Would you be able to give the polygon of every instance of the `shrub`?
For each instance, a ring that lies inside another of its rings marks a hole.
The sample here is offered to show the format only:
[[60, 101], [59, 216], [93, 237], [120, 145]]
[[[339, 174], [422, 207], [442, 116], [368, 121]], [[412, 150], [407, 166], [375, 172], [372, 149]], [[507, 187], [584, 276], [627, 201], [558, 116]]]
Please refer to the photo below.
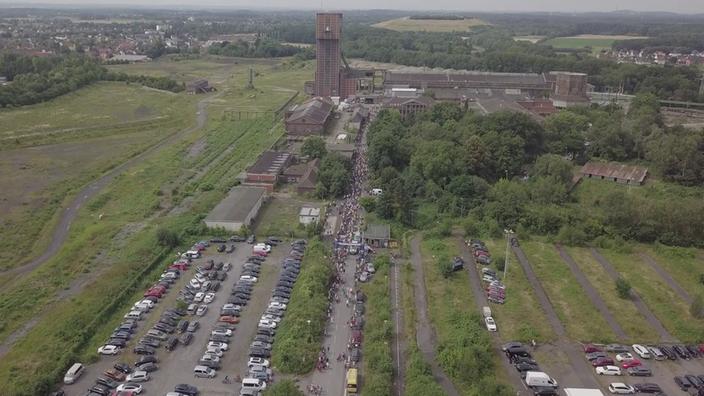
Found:
[[366, 313], [365, 338], [362, 348], [363, 362], [365, 366], [365, 384], [362, 388], [362, 396], [391, 396], [393, 381], [392, 382], [393, 364], [390, 347], [393, 336], [393, 323], [391, 319], [391, 307], [389, 291], [389, 280], [388, 276], [390, 260], [387, 256], [380, 256], [374, 261], [377, 268], [377, 274], [370, 283], [358, 286], [367, 295]]
[[689, 309], [691, 314], [693, 318], [699, 319], [704, 316], [704, 296], [700, 293], [698, 293], [693, 296], [691, 304]]
[[505, 267], [505, 256], [503, 255], [498, 255], [493, 258], [493, 262], [495, 265], [498, 271], [504, 271]]
[[629, 299], [630, 297], [631, 286], [629, 282], [628, 281], [624, 279], [619, 277], [615, 282], [615, 284], [618, 296], [622, 299]]
[[268, 386], [267, 387], [263, 394], [265, 396], [304, 396], [304, 394], [291, 379], [284, 379]]
[[575, 226], [568, 225], [562, 227], [559, 231], [556, 240], [558, 243], [569, 246], [582, 246], [586, 241], [586, 235], [583, 230], [580, 229]]
[[416, 343], [412, 342], [409, 346], [407, 353], [405, 380], [406, 380], [405, 393], [406, 396], [445, 396], [446, 394], [442, 388], [437, 384], [432, 374], [430, 365], [424, 359], [418, 348]]
[[177, 233], [171, 230], [164, 227], [158, 228], [156, 233], [157, 239], [157, 243], [158, 245], [168, 249], [171, 249], [179, 245], [180, 239]]
[[439, 260], [437, 263], [439, 270], [441, 274], [445, 279], [449, 279], [452, 275], [453, 273], [452, 264], [449, 260], [445, 259], [446, 260]]

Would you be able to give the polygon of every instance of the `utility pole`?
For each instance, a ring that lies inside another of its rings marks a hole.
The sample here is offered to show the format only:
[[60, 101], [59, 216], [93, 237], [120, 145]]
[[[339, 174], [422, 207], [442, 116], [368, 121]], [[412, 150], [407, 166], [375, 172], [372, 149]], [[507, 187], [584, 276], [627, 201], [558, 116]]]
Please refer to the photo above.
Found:
[[511, 235], [513, 235], [515, 231], [508, 229], [504, 229], [504, 233], [506, 234], [507, 240], [507, 244], [505, 257], [504, 272], [504, 283], [506, 278], [509, 264], [510, 244]]

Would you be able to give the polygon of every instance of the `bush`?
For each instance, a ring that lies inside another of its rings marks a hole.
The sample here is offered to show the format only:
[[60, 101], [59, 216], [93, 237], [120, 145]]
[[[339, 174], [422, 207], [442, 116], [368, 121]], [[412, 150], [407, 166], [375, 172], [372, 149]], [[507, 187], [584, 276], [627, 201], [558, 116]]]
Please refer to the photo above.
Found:
[[424, 359], [418, 348], [417, 343], [413, 342], [408, 346], [405, 377], [406, 382], [405, 391], [405, 396], [445, 396], [446, 394], [442, 388], [437, 384], [432, 374], [430, 365]]
[[367, 295], [366, 313], [365, 338], [362, 348], [365, 378], [361, 396], [391, 396], [393, 382], [392, 378], [393, 368], [390, 345], [393, 338], [393, 323], [391, 319], [391, 310], [389, 280], [388, 276], [390, 267], [390, 261], [388, 256], [379, 256], [374, 263], [378, 272], [371, 282], [358, 287]]
[[493, 262], [495, 265], [498, 271], [504, 271], [505, 267], [505, 256], [503, 255], [498, 255], [493, 258]]
[[440, 272], [444, 279], [449, 279], [453, 274], [452, 264], [449, 260], [445, 259], [443, 260], [439, 260], [437, 263]]
[[618, 296], [622, 299], [629, 299], [630, 297], [631, 286], [629, 282], [628, 281], [624, 279], [619, 277], [615, 282], [615, 284]]
[[575, 226], [567, 225], [569, 226], [564, 226], [560, 229], [556, 238], [556, 241], [560, 244], [568, 246], [581, 246], [585, 244], [586, 240], [586, 235], [583, 230], [580, 229]]
[[172, 230], [163, 227], [158, 228], [156, 233], [157, 239], [157, 244], [167, 249], [172, 249], [180, 244], [180, 239], [177, 233]]
[[691, 304], [689, 309], [691, 314], [693, 318], [699, 319], [704, 316], [704, 296], [700, 293], [698, 293], [693, 296]]
[[264, 396], [304, 396], [304, 394], [291, 379], [284, 379], [268, 386], [266, 390], [263, 393]]

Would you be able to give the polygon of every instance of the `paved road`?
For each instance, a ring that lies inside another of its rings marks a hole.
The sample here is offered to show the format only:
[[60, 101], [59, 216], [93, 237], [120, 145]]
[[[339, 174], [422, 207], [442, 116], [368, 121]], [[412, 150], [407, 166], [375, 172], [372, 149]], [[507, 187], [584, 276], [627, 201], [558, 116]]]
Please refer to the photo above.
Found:
[[[531, 265], [521, 248], [513, 245], [513, 250], [525, 273], [553, 329], [560, 339], [567, 342], [567, 336], [566, 331], [560, 321], [555, 310], [532, 269]], [[593, 375], [593, 368], [587, 364], [580, 349], [571, 344], [564, 349], [564, 353], [568, 358], [572, 367], [572, 371], [577, 374], [578, 379], [582, 387], [596, 388], [600, 387]], [[578, 386], [574, 385], [570, 384], [570, 386]]]
[[408, 335], [404, 334], [404, 315], [401, 292], [402, 287], [400, 269], [401, 263], [396, 262], [392, 267], [390, 271], [390, 276], [392, 315], [394, 322], [395, 335], [394, 340], [394, 345], [392, 353], [392, 357], [394, 364], [393, 379], [394, 377], [394, 395], [401, 396], [405, 394], [405, 373], [406, 355], [409, 344]]
[[[659, 333], [661, 342], [678, 342], [676, 338], [667, 331], [662, 324], [641, 299], [633, 289], [631, 289], [629, 298], [639, 310], [649, 324]], [[589, 250], [596, 261], [600, 263], [607, 273], [616, 281], [621, 276], [615, 269], [598, 251], [596, 248], [590, 247]]]
[[435, 345], [437, 339], [429, 317], [427, 297], [422, 259], [420, 252], [420, 237], [417, 236], [410, 240], [410, 246], [411, 252], [410, 261], [414, 269], [415, 285], [415, 302], [417, 314], [416, 331], [417, 343], [420, 351], [427, 363], [430, 364], [432, 373], [435, 380], [449, 396], [459, 396], [459, 393], [452, 382], [436, 362]]
[[676, 281], [661, 267], [649, 256], [647, 254], [641, 253], [640, 255], [642, 259], [648, 263], [652, 269], [660, 275], [670, 286], [674, 290], [682, 297], [682, 299], [691, 304], [692, 300], [692, 296]]
[[[466, 262], [465, 267], [466, 271], [469, 276], [475, 303], [481, 315], [484, 306], [489, 306], [484, 286], [482, 283], [477, 266], [468, 247], [465, 243], [462, 235], [458, 235], [457, 238], [461, 249], [462, 255]], [[528, 392], [520, 392], [524, 389], [520, 375], [511, 364], [508, 359], [504, 357], [501, 349], [502, 341], [500, 337], [501, 328], [498, 332], [493, 333], [493, 337], [496, 353], [500, 356], [500, 360], [504, 368], [515, 384], [519, 395], [520, 393], [531, 394]], [[509, 295], [512, 292], [508, 290]], [[503, 340], [506, 341], [514, 341], [512, 340]], [[505, 319], [510, 320], [510, 318]]]
[[117, 168], [99, 179], [91, 183], [78, 192], [67, 208], [61, 213], [58, 225], [54, 231], [50, 244], [44, 252], [37, 258], [22, 266], [0, 272], [0, 274], [18, 274], [25, 275], [31, 272], [54, 257], [68, 238], [71, 223], [75, 220], [80, 206], [105, 188], [109, 182], [113, 180], [117, 175], [150, 157], [156, 153], [171, 145], [186, 136], [202, 129], [205, 124], [207, 116], [207, 102], [223, 94], [226, 90], [223, 90], [198, 102], [197, 107], [197, 125], [189, 130], [180, 133], [174, 136], [157, 146]]
[[592, 302], [598, 309], [615, 335], [622, 340], [626, 340], [628, 337], [620, 325], [615, 319], [603, 300], [591, 284], [590, 282], [569, 254], [561, 245], [555, 245], [561, 257], [567, 264], [580, 285]]

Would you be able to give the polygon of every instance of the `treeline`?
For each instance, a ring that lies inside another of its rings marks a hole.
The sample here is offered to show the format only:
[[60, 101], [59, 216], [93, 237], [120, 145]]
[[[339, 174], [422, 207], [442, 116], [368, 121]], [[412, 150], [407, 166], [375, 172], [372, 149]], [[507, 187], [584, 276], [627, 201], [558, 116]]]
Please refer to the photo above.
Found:
[[153, 88], [178, 92], [184, 90], [186, 86], [166, 77], [156, 77], [137, 75], [129, 75], [125, 73], [111, 73], [104, 68], [99, 60], [77, 54], [72, 54], [42, 58], [26, 56], [14, 53], [4, 53], [0, 59], [0, 75], [5, 76], [11, 83], [0, 87], [0, 106], [4, 108], [10, 106], [14, 107], [23, 106], [49, 101], [99, 81], [121, 81], [138, 83]]
[[643, 51], [647, 53], [652, 53], [658, 51], [663, 51], [669, 53], [691, 54], [694, 51], [704, 51], [704, 31], [703, 33], [671, 34], [664, 34], [660, 36], [646, 39], [618, 40], [612, 44], [612, 50], [619, 50], [627, 51], [631, 50], [638, 51]]
[[286, 57], [295, 55], [303, 50], [299, 47], [289, 45], [285, 45], [278, 41], [267, 38], [257, 38], [254, 43], [245, 42], [240, 40], [227, 43], [223, 43], [223, 45], [214, 44], [208, 48], [208, 53], [212, 55], [228, 56], [233, 57], [258, 58], [265, 58]]
[[[698, 225], [704, 218], [704, 204], [693, 189], [673, 185], [666, 195], [651, 200], [616, 189], [605, 198], [595, 195], [591, 205], [573, 201], [568, 193], [575, 164], [584, 164], [587, 160], [620, 161], [643, 159], [651, 162], [651, 171], [684, 186], [701, 186], [704, 182], [704, 149], [702, 132], [664, 126], [657, 99], [650, 94], [635, 98], [627, 115], [621, 115], [617, 108], [570, 108], [539, 123], [523, 113], [502, 112], [484, 116], [463, 109], [453, 102], [439, 102], [432, 109], [404, 122], [396, 111], [382, 111], [370, 126], [368, 160], [374, 187], [385, 191], [380, 197], [363, 199], [362, 205], [380, 217], [418, 228], [433, 227], [437, 219], [423, 207], [432, 206], [438, 214], [474, 219], [473, 227], [488, 223], [500, 238], [503, 227], [519, 227], [532, 233], [557, 235], [564, 227], [577, 227], [584, 240], [591, 240], [601, 236], [628, 238], [645, 242], [660, 241], [669, 245], [704, 246], [704, 229]], [[524, 175], [530, 164], [534, 164], [528, 183], [508, 181]]]
[[425, 14], [423, 15], [411, 15], [408, 19], [415, 20], [462, 20], [466, 19], [465, 17], [456, 15], [439, 15]]

